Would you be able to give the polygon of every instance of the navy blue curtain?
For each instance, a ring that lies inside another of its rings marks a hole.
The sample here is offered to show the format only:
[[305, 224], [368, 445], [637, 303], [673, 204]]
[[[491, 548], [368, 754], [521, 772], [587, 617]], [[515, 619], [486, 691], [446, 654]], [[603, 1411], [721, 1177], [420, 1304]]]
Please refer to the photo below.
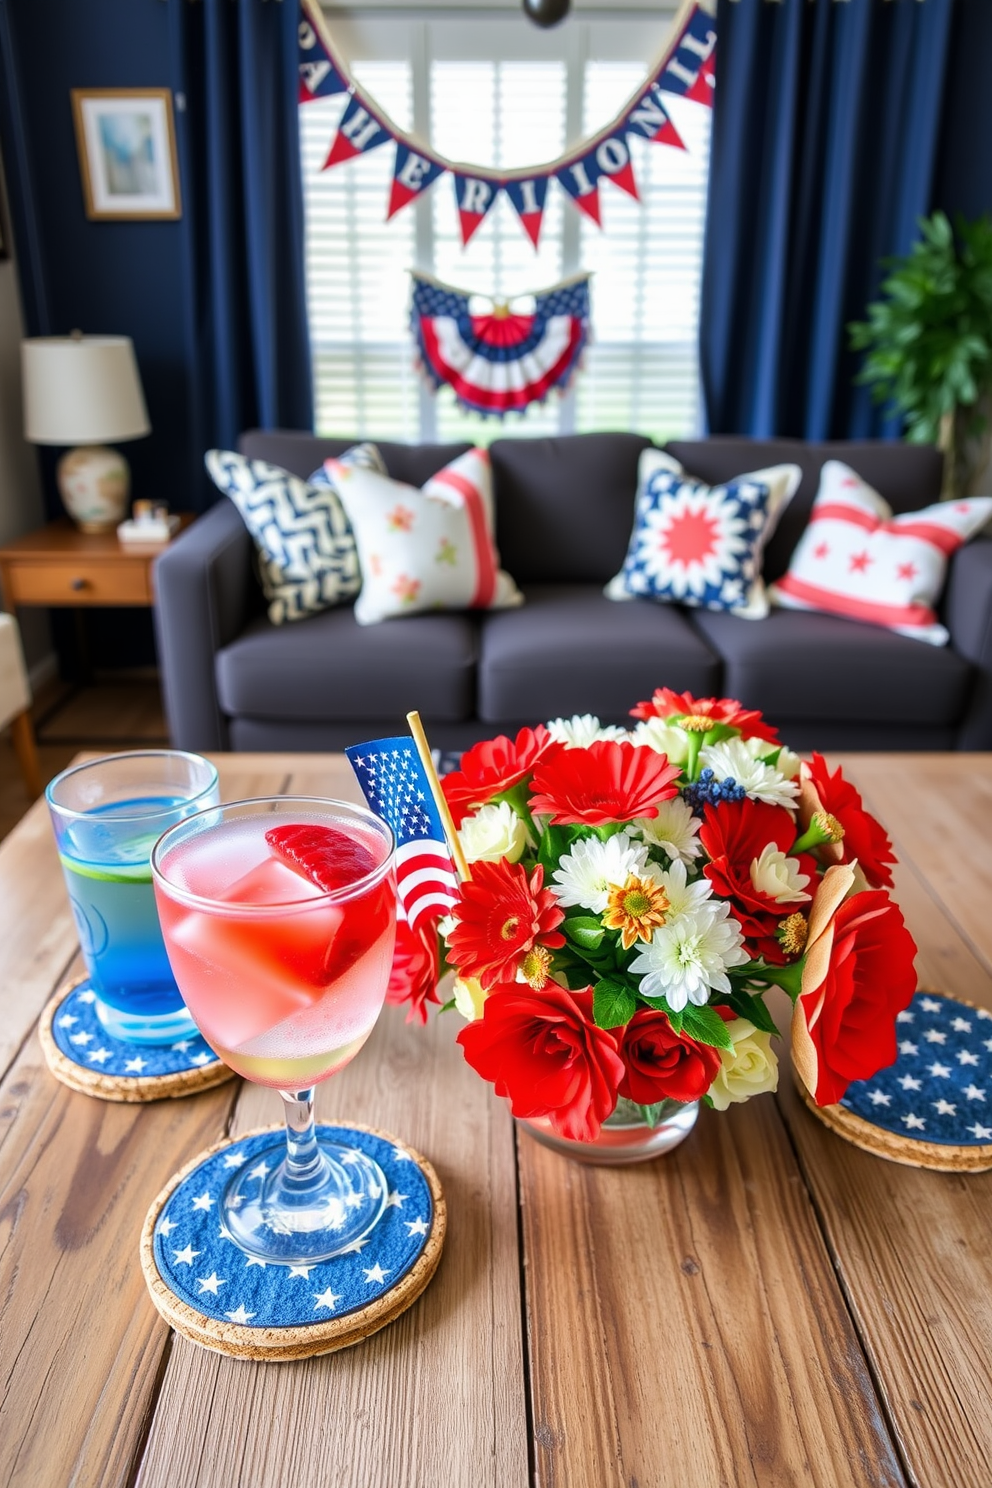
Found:
[[193, 456], [202, 471], [202, 452], [210, 446], [233, 447], [239, 433], [250, 426], [312, 428], [312, 386], [304, 274], [304, 225], [298, 125], [297, 29], [299, 18], [297, 0], [171, 0], [174, 47], [185, 89], [184, 126], [180, 132], [187, 197], [183, 222], [188, 334], [192, 350], [190, 383]]
[[701, 309], [701, 366], [709, 432], [809, 438], [896, 436], [898, 429], [871, 400], [868, 389], [852, 385], [859, 363], [847, 347], [846, 323], [862, 317], [881, 280], [880, 258], [909, 251], [919, 218], [929, 210], [945, 83], [953, 0], [718, 0], [718, 59]]

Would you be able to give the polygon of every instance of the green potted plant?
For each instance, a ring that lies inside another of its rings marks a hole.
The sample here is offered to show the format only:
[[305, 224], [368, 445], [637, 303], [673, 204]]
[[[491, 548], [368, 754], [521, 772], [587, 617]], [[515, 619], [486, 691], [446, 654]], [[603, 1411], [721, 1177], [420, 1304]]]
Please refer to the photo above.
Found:
[[957, 217], [954, 229], [943, 211], [920, 220], [921, 235], [907, 256], [885, 260], [888, 273], [881, 286], [883, 298], [867, 306], [867, 320], [849, 325], [852, 347], [868, 352], [857, 380], [872, 387], [876, 401], [890, 403], [905, 419], [905, 437], [914, 442], [937, 443], [945, 454], [944, 498], [968, 494], [971, 481], [988, 460], [990, 395], [992, 391], [992, 219], [986, 216], [972, 222]]

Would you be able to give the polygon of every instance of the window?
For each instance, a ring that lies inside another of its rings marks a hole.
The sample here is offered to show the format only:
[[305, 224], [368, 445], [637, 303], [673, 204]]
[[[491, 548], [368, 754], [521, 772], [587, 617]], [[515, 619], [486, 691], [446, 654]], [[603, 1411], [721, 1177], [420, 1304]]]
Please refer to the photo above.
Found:
[[[422, 198], [385, 223], [394, 152], [389, 144], [323, 174], [320, 169], [344, 104], [338, 97], [301, 107], [308, 290], [318, 432], [412, 440], [490, 440], [502, 432], [553, 433], [622, 427], [663, 438], [692, 433], [699, 424], [697, 329], [710, 122], [709, 110], [673, 99], [670, 113], [688, 148], [683, 152], [631, 139], [640, 203], [605, 183], [601, 190], [603, 231], [581, 217], [554, 184], [550, 185], [539, 252], [535, 253], [507, 199], [501, 197], [465, 250], [461, 245], [452, 181], [444, 176]], [[328, 11], [331, 34], [358, 81], [401, 128], [413, 131], [446, 157], [482, 166], [525, 166], [551, 160], [613, 118], [644, 77], [665, 40], [673, 12], [613, 13], [601, 21], [578, 15], [556, 31], [540, 32], [516, 15], [447, 13], [439, 20], [411, 21], [393, 10], [387, 18], [367, 6], [360, 12]], [[545, 288], [574, 271], [592, 269], [592, 342], [570, 392], [498, 423], [461, 411], [448, 388], [435, 395], [415, 371], [409, 329], [409, 269], [414, 265], [461, 289], [507, 297]]]

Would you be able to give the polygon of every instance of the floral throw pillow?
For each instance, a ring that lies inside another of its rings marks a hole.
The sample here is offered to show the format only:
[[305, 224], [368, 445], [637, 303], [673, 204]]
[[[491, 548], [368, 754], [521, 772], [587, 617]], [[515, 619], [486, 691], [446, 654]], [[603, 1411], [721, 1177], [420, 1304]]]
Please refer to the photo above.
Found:
[[487, 451], [474, 448], [439, 471], [419, 490], [368, 470], [327, 461], [355, 537], [363, 583], [354, 608], [357, 622], [366, 626], [388, 618], [434, 610], [506, 608], [522, 604], [523, 598], [511, 577], [501, 569], [494, 539], [491, 469]]
[[[298, 620], [356, 597], [361, 581], [353, 535], [333, 483], [322, 467], [308, 482], [264, 461], [247, 459], [234, 451], [208, 450], [204, 462], [214, 484], [235, 503], [255, 542], [261, 583], [268, 602], [268, 615], [274, 625]], [[338, 462], [342, 469], [354, 466], [385, 473], [380, 453], [373, 444], [360, 444], [349, 449]]]
[[944, 585], [948, 559], [992, 518], [992, 496], [936, 504], [918, 511], [895, 516], [886, 501], [848, 466], [838, 461], [827, 461], [822, 468], [819, 489], [804, 533], [793, 554], [787, 574], [770, 587], [773, 603], [785, 607], [826, 612], [877, 625], [934, 645], [946, 645], [950, 636], [934, 611]]
[[761, 571], [764, 548], [786, 506], [799, 486], [802, 472], [797, 465], [785, 464], [739, 476], [713, 488], [687, 474], [674, 458], [650, 448], [640, 456], [634, 525], [623, 569], [604, 589], [608, 598], [619, 600], [641, 597], [663, 602], [730, 612], [747, 619], [763, 619], [770, 610]]

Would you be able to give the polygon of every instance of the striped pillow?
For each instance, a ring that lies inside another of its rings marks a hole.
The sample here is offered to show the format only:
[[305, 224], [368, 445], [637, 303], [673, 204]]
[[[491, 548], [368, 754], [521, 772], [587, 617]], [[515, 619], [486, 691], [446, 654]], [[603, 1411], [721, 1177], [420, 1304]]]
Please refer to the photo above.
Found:
[[354, 534], [362, 577], [362, 588], [355, 605], [355, 619], [363, 625], [424, 611], [503, 608], [521, 605], [523, 598], [511, 577], [500, 568], [494, 537], [491, 467], [486, 450], [473, 449], [441, 469], [420, 490], [364, 469], [343, 467], [338, 461], [326, 461]]
[[788, 573], [769, 589], [773, 603], [788, 608], [821, 611], [878, 625], [934, 645], [946, 645], [950, 634], [938, 620], [935, 609], [943, 589], [948, 559], [992, 518], [992, 496], [936, 504], [920, 511], [894, 516], [886, 501], [849, 467], [838, 461], [827, 461], [822, 468], [820, 484], [807, 527], [791, 559]]

